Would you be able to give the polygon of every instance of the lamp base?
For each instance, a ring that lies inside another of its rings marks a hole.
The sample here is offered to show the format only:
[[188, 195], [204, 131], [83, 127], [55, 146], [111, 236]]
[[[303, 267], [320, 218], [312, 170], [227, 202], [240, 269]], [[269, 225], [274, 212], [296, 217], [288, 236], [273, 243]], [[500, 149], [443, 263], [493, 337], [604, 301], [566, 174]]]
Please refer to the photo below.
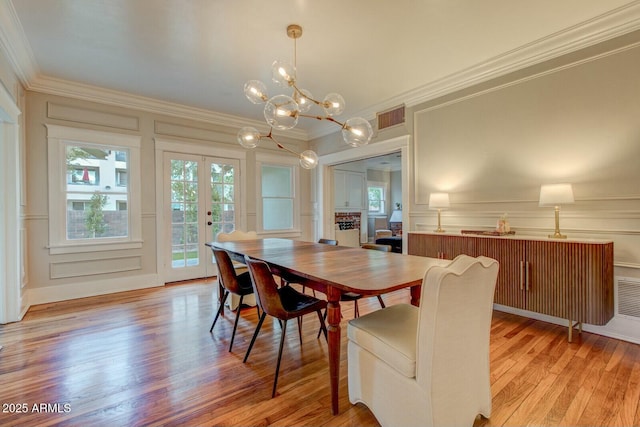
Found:
[[443, 229], [439, 228], [435, 230], [434, 231], [434, 232], [439, 233], [443, 233], [446, 231]]

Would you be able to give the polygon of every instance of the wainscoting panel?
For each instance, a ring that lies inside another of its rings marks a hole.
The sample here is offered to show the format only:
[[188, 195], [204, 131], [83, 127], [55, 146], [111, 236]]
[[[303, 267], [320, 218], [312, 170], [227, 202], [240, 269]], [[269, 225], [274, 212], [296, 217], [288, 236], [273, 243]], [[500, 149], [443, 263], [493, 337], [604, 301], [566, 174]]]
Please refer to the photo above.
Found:
[[142, 256], [120, 256], [122, 257], [104, 258], [89, 260], [80, 260], [57, 262], [50, 263], [50, 279], [56, 279], [67, 278], [103, 274], [137, 270], [141, 270]]
[[138, 117], [134, 116], [123, 115], [93, 110], [48, 102], [47, 105], [47, 117], [53, 119], [57, 119], [80, 123], [91, 124], [113, 128], [137, 131], [140, 129]]

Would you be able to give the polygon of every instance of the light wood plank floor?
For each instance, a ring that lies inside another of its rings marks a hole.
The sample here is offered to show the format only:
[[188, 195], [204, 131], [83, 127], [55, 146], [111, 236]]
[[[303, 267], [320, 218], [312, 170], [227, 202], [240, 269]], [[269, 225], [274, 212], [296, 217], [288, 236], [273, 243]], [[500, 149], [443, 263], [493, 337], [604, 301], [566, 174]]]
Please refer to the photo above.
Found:
[[[377, 421], [366, 407], [348, 403], [346, 372], [346, 346], [343, 341], [339, 416], [330, 416], [326, 341], [316, 339], [318, 320], [313, 316], [305, 318], [301, 348], [294, 324], [288, 330], [277, 396], [270, 398], [280, 328], [272, 322], [266, 322], [247, 365], [241, 361], [257, 321], [255, 309], [243, 309], [233, 352], [227, 352], [234, 315], [227, 313], [211, 335], [208, 331], [215, 306], [214, 280], [176, 284], [160, 288], [76, 300], [33, 307], [22, 322], [0, 326], [0, 404], [0, 426], [37, 426], [62, 425], [87, 426], [132, 426], [136, 425], [243, 426], [287, 425], [332, 426], [378, 426]], [[571, 344], [566, 342], [566, 328], [495, 311], [492, 324], [491, 355], [493, 410], [490, 420], [478, 419], [475, 426], [565, 425], [570, 426], [640, 426], [640, 346], [587, 333]], [[407, 290], [384, 296], [388, 304], [409, 301]], [[379, 308], [376, 298], [361, 301], [361, 313]], [[352, 304], [344, 304], [345, 321], [353, 316]]]

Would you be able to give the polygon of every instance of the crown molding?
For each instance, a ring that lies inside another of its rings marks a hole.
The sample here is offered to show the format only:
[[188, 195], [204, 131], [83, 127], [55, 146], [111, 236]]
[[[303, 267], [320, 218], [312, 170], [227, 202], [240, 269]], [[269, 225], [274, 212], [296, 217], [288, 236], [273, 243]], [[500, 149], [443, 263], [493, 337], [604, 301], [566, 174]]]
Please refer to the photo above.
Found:
[[[253, 126], [259, 129], [267, 126], [264, 122], [194, 107], [168, 102], [152, 98], [135, 95], [128, 93], [45, 76], [38, 76], [27, 86], [28, 90], [115, 106], [130, 109], [134, 109], [169, 116], [194, 120], [227, 127], [236, 127]], [[305, 141], [309, 138], [306, 131], [299, 129], [292, 129], [281, 135], [296, 139]]]
[[[623, 6], [593, 18], [544, 37], [432, 82], [393, 97], [383, 102], [353, 114], [371, 120], [376, 117], [376, 113], [400, 104], [411, 107], [501, 76], [531, 66], [562, 56], [640, 29], [640, 0], [636, 0]], [[308, 134], [312, 140], [335, 132], [335, 128], [322, 124]]]
[[38, 67], [36, 61], [16, 12], [11, 1], [0, 1], [0, 50], [5, 52], [8, 60], [20, 82], [26, 87], [38, 74]]
[[[355, 114], [373, 121], [377, 112], [404, 103], [408, 108], [439, 97], [507, 74], [611, 39], [640, 29], [640, 0], [636, 0], [591, 19], [552, 34], [407, 92], [400, 94], [367, 109], [361, 110]], [[263, 122], [203, 109], [196, 108], [131, 94], [39, 75], [37, 64], [11, 1], [0, 1], [0, 45], [7, 53], [10, 62], [22, 84], [29, 90], [135, 109], [181, 118], [193, 119], [222, 126], [241, 127], [250, 125], [259, 129], [266, 127]], [[309, 132], [299, 129], [292, 129], [281, 135], [294, 139], [306, 141], [334, 133], [336, 128], [327, 123], [319, 123]]]

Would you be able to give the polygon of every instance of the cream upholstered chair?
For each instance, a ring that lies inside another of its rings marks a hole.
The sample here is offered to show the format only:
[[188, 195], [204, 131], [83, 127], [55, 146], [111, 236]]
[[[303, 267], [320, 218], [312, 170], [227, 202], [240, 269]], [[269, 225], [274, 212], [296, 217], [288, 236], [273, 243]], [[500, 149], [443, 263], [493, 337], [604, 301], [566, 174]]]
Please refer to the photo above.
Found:
[[375, 234], [374, 243], [376, 239], [386, 237], [391, 237], [393, 233], [388, 226], [387, 217], [375, 217], [374, 220], [374, 228]]
[[[221, 232], [216, 235], [216, 241], [222, 242], [249, 240], [255, 240], [259, 238], [255, 231], [247, 231], [235, 230], [229, 233]], [[229, 299], [228, 297], [226, 303], [231, 310], [235, 310], [239, 304], [240, 298], [237, 294], [231, 293]], [[237, 276], [248, 271], [245, 264], [234, 261], [233, 263]], [[242, 303], [251, 306], [256, 306], [255, 294], [245, 295]], [[224, 289], [219, 282], [220, 296], [223, 295]]]
[[478, 413], [489, 418], [491, 410], [491, 396], [489, 370], [489, 339], [494, 291], [498, 272], [498, 262], [489, 258], [460, 255], [446, 267], [431, 267], [424, 275], [420, 308], [405, 304], [392, 306], [349, 321], [347, 330], [348, 340], [348, 376], [349, 398], [352, 403], [361, 402], [368, 406], [382, 426], [472, 426]]

